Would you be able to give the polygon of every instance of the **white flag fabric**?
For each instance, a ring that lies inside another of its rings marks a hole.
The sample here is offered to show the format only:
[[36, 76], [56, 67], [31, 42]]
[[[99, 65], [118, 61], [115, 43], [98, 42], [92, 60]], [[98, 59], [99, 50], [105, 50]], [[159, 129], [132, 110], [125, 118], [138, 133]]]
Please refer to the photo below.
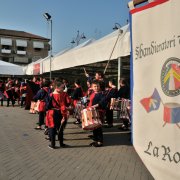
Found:
[[130, 10], [131, 32], [131, 40], [132, 50], [131, 54], [132, 102], [133, 100], [132, 110], [133, 144], [137, 152], [155, 179], [162, 180], [180, 180], [180, 19], [180, 0], [155, 0], [155, 1]]

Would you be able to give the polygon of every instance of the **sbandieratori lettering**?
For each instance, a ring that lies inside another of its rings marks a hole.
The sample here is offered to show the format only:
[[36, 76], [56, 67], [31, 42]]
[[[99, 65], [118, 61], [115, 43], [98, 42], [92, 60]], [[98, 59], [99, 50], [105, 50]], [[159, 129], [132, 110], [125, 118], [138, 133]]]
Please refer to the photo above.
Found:
[[158, 43], [155, 41], [151, 41], [150, 45], [145, 46], [142, 42], [139, 46], [136, 46], [135, 51], [135, 60], [141, 59], [151, 55], [153, 55], [168, 49], [173, 48], [177, 45], [176, 44], [175, 37], [173, 39], [169, 40], [165, 40], [164, 42]]

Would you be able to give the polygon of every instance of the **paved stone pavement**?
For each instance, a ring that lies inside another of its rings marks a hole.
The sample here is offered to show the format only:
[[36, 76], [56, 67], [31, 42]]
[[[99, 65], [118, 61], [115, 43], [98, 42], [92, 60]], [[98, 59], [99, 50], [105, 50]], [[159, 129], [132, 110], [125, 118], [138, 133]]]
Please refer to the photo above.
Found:
[[[54, 180], [58, 179], [63, 180], [100, 180], [104, 179], [115, 180], [152, 180], [153, 178], [140, 159], [130, 142], [130, 134], [126, 132], [121, 132], [116, 126], [110, 129], [104, 129], [104, 146], [99, 148], [91, 147], [88, 146], [91, 141], [88, 137], [92, 132], [84, 131], [78, 126], [73, 124], [74, 119], [70, 118], [66, 129], [65, 130], [65, 143], [71, 146], [67, 148], [60, 148], [53, 150], [48, 148], [49, 142], [46, 140], [42, 130], [34, 130], [38, 118], [38, 114], [29, 114], [29, 112], [19, 107], [0, 107], [0, 180], [43, 180], [50, 179]], [[59, 145], [57, 140], [56, 144]]]

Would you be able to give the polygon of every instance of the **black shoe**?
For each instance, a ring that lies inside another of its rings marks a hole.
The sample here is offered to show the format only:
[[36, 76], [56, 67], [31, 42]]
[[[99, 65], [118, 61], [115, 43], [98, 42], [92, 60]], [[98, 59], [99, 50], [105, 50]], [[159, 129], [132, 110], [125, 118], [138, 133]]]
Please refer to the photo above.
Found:
[[40, 127], [36, 127], [33, 129], [38, 130], [44, 130]]
[[90, 143], [90, 146], [95, 147], [99, 147], [103, 146], [103, 143], [101, 142], [94, 142]]
[[61, 146], [59, 147], [64, 148], [69, 147], [69, 145], [63, 143], [59, 145]]
[[48, 148], [53, 149], [55, 149], [55, 147], [53, 147], [50, 145], [48, 145]]
[[97, 142], [93, 142], [88, 145], [90, 146], [95, 146], [93, 145]]
[[112, 128], [114, 126], [112, 125], [104, 125], [104, 128]]
[[95, 137], [92, 135], [87, 136], [91, 139], [93, 139]]
[[101, 142], [96, 142], [95, 147], [99, 147], [103, 146], [103, 143]]
[[124, 131], [129, 131], [129, 128], [124, 126], [122, 126], [117, 129]]
[[50, 141], [50, 138], [49, 137], [45, 137], [45, 139]]

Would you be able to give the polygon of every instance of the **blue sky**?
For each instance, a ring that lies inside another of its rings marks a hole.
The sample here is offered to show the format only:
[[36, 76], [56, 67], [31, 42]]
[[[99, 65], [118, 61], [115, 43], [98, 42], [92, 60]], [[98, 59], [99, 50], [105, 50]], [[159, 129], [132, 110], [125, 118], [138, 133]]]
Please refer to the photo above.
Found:
[[87, 39], [92, 38], [100, 38], [112, 32], [112, 28], [114, 25], [114, 23], [118, 23], [122, 25], [122, 26], [126, 24], [126, 20], [129, 18], [129, 14], [127, 6], [128, 0], [11, 0], [3, 1], [5, 0], [0, 0], [1, 4], [0, 11], [0, 28], [4, 29], [8, 29], [24, 31], [42, 36], [48, 38], [50, 37], [50, 28], [48, 31], [48, 25], [46, 20], [43, 16], [43, 13], [48, 12], [52, 16], [53, 26], [53, 53], [57, 54], [56, 53], [64, 49], [72, 46], [71, 42], [73, 38], [75, 38], [79, 29], [80, 33], [84, 33]]

